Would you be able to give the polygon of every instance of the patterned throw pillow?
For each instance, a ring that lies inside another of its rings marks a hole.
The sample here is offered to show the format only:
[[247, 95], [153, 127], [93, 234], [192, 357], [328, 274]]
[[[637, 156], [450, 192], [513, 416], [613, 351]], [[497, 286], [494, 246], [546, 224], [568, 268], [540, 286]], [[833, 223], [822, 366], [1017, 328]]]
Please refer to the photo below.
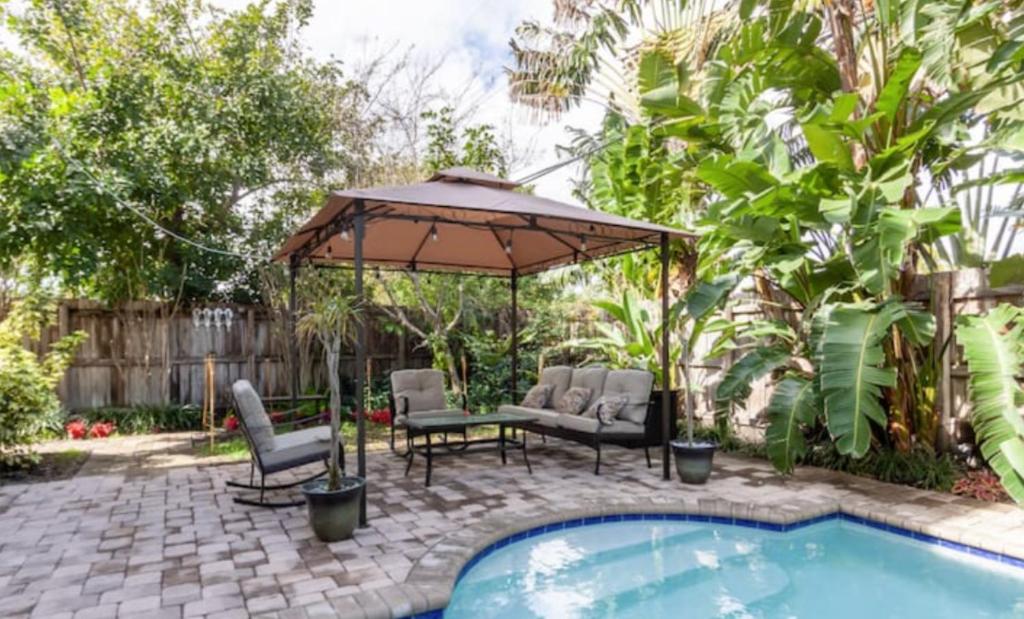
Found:
[[573, 387], [567, 390], [556, 406], [556, 410], [560, 413], [576, 415], [580, 414], [584, 410], [592, 392], [591, 388], [581, 387]]
[[553, 390], [553, 385], [543, 384], [538, 384], [531, 388], [521, 402], [521, 406], [527, 408], [544, 409], [550, 397]]
[[617, 417], [625, 408], [629, 401], [628, 395], [624, 394], [601, 396], [597, 401], [586, 410], [583, 416], [592, 418], [597, 417], [602, 425], [611, 425]]

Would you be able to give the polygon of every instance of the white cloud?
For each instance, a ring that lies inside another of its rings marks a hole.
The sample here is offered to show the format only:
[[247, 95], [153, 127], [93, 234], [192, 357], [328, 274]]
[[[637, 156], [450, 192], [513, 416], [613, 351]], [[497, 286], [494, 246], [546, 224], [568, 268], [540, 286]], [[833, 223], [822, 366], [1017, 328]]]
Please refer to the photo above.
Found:
[[[475, 122], [488, 122], [500, 127], [508, 126], [519, 146], [532, 145], [531, 156], [511, 171], [511, 178], [520, 178], [559, 161], [555, 146], [569, 142], [566, 126], [596, 128], [601, 118], [602, 110], [591, 103], [544, 125], [535, 124], [526, 110], [510, 103], [504, 69], [511, 61], [509, 42], [517, 25], [525, 19], [550, 20], [553, 8], [552, 0], [444, 0], [429, 2], [418, 0], [317, 0], [314, 18], [300, 36], [312, 54], [322, 60], [333, 58], [351, 66], [397, 44], [400, 50], [412, 46], [416, 53], [432, 58], [445, 58], [436, 80], [456, 92], [470, 84], [468, 98], [482, 102]], [[535, 182], [538, 195], [573, 203], [570, 178], [579, 171], [579, 165], [569, 165]], [[238, 8], [248, 3], [244, 0], [214, 0], [222, 8]]]

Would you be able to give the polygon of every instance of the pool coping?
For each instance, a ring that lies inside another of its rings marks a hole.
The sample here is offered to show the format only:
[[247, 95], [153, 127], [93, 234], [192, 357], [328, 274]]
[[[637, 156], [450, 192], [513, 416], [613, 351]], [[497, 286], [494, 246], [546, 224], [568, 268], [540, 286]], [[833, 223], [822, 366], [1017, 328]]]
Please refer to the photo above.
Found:
[[1024, 548], [1019, 545], [999, 545], [995, 539], [967, 528], [947, 525], [942, 521], [930, 521], [920, 517], [892, 514], [893, 505], [871, 500], [821, 502], [784, 505], [741, 503], [718, 499], [699, 499], [694, 502], [654, 498], [581, 506], [571, 509], [545, 507], [526, 514], [496, 514], [450, 534], [430, 548], [414, 565], [405, 582], [357, 594], [352, 616], [367, 619], [440, 619], [458, 580], [479, 561], [490, 553], [509, 544], [548, 532], [608, 522], [635, 521], [688, 521], [735, 525], [784, 532], [835, 519], [851, 522], [1024, 569]]

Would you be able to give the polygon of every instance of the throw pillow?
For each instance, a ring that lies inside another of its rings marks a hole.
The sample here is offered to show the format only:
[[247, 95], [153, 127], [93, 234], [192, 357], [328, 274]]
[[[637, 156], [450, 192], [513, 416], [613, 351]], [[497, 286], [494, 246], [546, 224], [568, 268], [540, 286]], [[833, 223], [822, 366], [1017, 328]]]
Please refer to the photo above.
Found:
[[521, 402], [521, 406], [527, 408], [543, 409], [547, 404], [553, 389], [553, 385], [543, 384], [539, 384], [532, 387], [531, 388]]
[[584, 416], [592, 418], [597, 417], [602, 425], [610, 425], [625, 408], [629, 401], [628, 395], [623, 394], [601, 396], [594, 404], [590, 406], [584, 414]]
[[573, 387], [567, 390], [556, 406], [556, 410], [560, 413], [576, 415], [580, 414], [584, 410], [592, 392], [591, 388], [581, 387]]

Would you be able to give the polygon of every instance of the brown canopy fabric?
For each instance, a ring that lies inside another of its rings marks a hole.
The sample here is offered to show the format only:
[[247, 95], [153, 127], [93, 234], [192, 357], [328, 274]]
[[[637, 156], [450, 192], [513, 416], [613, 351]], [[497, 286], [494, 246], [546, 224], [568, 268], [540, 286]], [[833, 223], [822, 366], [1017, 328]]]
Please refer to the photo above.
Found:
[[433, 271], [456, 271], [508, 276], [527, 275], [564, 265], [657, 246], [663, 233], [671, 239], [693, 237], [682, 231], [575, 206], [515, 191], [517, 183], [465, 168], [450, 168], [439, 172], [426, 182], [409, 185], [333, 192], [322, 209], [284, 244], [273, 260], [284, 261], [293, 256], [304, 263], [354, 262], [352, 222], [357, 201], [363, 201], [366, 222], [362, 256], [366, 264], [387, 268]]

